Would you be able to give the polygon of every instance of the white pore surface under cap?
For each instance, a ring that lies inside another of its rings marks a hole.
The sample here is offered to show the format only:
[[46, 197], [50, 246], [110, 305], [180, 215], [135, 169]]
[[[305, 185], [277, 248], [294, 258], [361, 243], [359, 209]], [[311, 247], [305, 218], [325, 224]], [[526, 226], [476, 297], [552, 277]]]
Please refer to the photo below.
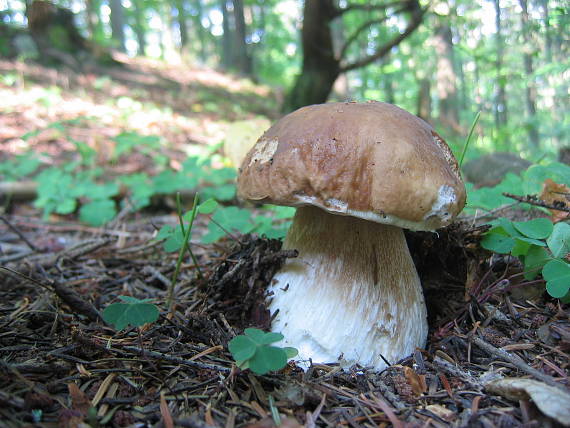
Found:
[[284, 243], [285, 248], [299, 250], [299, 257], [288, 261], [276, 275], [274, 283], [270, 289], [274, 294], [270, 307], [272, 314], [278, 311], [271, 330], [285, 335], [285, 344], [299, 349], [299, 358], [319, 363], [339, 362], [344, 366], [358, 364], [380, 370], [386, 367], [383, 357], [391, 364], [412, 354], [415, 348], [424, 346], [427, 334], [426, 311], [421, 286], [401, 229], [395, 227], [346, 216], [329, 214], [316, 207], [300, 207]]

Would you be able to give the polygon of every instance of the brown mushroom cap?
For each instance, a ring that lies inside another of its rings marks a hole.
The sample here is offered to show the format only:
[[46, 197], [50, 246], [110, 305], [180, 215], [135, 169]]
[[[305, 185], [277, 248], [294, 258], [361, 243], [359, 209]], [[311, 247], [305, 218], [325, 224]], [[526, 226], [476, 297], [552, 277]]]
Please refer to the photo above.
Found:
[[466, 197], [465, 188], [460, 176], [457, 162], [446, 143], [426, 122], [394, 105], [378, 102], [362, 103], [333, 103], [308, 106], [286, 115], [265, 132], [243, 161], [238, 178], [238, 196], [248, 200], [292, 206], [316, 205], [334, 214], [348, 215], [417, 230], [433, 230], [448, 224], [464, 208]]

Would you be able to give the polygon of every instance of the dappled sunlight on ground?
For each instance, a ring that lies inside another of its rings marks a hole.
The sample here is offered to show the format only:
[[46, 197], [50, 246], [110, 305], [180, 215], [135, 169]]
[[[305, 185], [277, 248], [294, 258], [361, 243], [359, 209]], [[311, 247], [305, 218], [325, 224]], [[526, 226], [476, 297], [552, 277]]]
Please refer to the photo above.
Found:
[[183, 159], [186, 155], [199, 153], [202, 149], [223, 142], [230, 122], [256, 117], [261, 113], [276, 116], [276, 102], [266, 87], [258, 87], [249, 81], [228, 76], [203, 68], [191, 68], [183, 65], [169, 66], [147, 59], [129, 60], [128, 67], [97, 70], [81, 75], [68, 70], [60, 71], [22, 62], [0, 61], [0, 70], [3, 76], [0, 80], [0, 146], [2, 159], [29, 151], [46, 154], [50, 159], [49, 163], [58, 163], [58, 157], [67, 158], [63, 153], [76, 151], [75, 141], [79, 141], [96, 150], [99, 162], [107, 162], [112, 156], [115, 144], [111, 139], [123, 132], [135, 132], [141, 135], [155, 135], [160, 136], [165, 155], [173, 159]]

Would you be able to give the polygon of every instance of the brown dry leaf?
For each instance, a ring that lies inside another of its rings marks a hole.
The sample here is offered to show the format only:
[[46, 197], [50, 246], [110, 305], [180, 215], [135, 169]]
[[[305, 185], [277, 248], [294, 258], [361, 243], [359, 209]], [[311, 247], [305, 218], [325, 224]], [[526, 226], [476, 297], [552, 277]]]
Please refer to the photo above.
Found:
[[[552, 205], [556, 202], [563, 202], [565, 208], [570, 208], [570, 188], [563, 184], [559, 184], [550, 179], [545, 179], [542, 192], [539, 197], [542, 200], [547, 203]], [[568, 212], [551, 209], [552, 218], [553, 222], [556, 222], [564, 220], [568, 218], [569, 214]]]
[[164, 426], [167, 428], [174, 428], [174, 424], [172, 416], [168, 407], [167, 401], [166, 401], [164, 392], [161, 392], [160, 397], [160, 410], [163, 420]]
[[556, 420], [556, 421], [564, 426], [570, 426], [570, 394], [559, 389], [538, 381], [529, 379], [507, 378], [486, 383], [485, 387], [487, 391], [504, 397], [514, 401], [532, 399], [541, 412], [545, 415]]
[[408, 383], [412, 388], [413, 393], [417, 396], [421, 395], [427, 391], [427, 387], [425, 379], [425, 375], [418, 375], [412, 368], [408, 367], [404, 367], [404, 374]]
[[68, 383], [68, 390], [71, 397], [72, 405], [72, 409], [79, 412], [85, 416], [92, 404], [83, 391], [80, 390], [78, 386], [74, 383]]
[[437, 404], [432, 404], [434, 405], [430, 405], [426, 406], [426, 409], [440, 418], [446, 421], [451, 421], [455, 418], [456, 414], [453, 410], [448, 409], [444, 406]]

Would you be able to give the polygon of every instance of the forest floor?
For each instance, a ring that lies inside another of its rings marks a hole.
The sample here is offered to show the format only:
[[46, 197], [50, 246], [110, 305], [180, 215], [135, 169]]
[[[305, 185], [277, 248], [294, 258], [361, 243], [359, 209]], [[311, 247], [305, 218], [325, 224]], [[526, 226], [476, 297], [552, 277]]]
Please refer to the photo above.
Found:
[[[85, 226], [74, 214], [45, 217], [29, 200], [8, 199], [4, 196], [0, 227], [0, 362], [0, 426], [91, 427], [101, 426], [262, 427], [282, 426], [507, 427], [570, 426], [570, 308], [545, 295], [543, 283], [526, 284], [514, 259], [492, 255], [477, 246], [483, 227], [469, 218], [436, 234], [411, 233], [406, 236], [424, 286], [428, 306], [430, 331], [426, 348], [378, 373], [358, 366], [344, 371], [336, 365], [314, 364], [305, 372], [291, 361], [285, 369], [262, 376], [236, 367], [226, 346], [245, 327], [267, 325], [264, 290], [287, 254], [280, 251], [280, 241], [247, 235], [224, 239], [214, 245], [202, 245], [193, 234], [192, 246], [203, 278], [199, 278], [194, 263], [185, 262], [176, 286], [175, 312], [162, 311], [158, 321], [139, 329], [127, 328], [118, 332], [101, 320], [100, 313], [121, 294], [163, 302], [176, 264], [176, 253], [165, 253], [154, 238], [160, 225], [177, 223], [176, 213], [168, 204], [135, 213], [126, 212], [104, 227]], [[45, 164], [62, 166], [78, 157], [73, 141], [81, 140], [97, 150], [97, 163], [114, 176], [133, 171], [154, 172], [153, 158], [135, 150], [119, 162], [112, 162], [113, 137], [125, 131], [161, 135], [168, 144], [162, 151], [175, 169], [187, 155], [203, 149], [217, 151], [230, 122], [263, 116], [277, 118], [278, 98], [265, 88], [206, 69], [169, 68], [147, 61], [132, 62], [128, 68], [81, 75], [18, 62], [0, 61], [0, 161], [6, 161], [26, 151], [46, 153]], [[203, 219], [194, 227], [198, 236], [206, 230]]]

